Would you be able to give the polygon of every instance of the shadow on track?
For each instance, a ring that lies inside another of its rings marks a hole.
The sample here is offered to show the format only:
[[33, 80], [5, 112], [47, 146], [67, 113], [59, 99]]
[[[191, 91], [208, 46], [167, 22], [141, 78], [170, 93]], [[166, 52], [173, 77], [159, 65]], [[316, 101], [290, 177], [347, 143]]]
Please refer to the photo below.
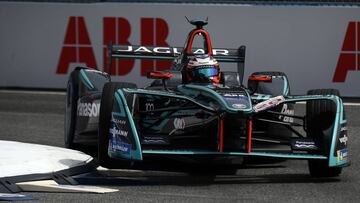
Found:
[[192, 174], [156, 176], [129, 176], [107, 177], [100, 174], [90, 174], [80, 177], [73, 177], [79, 184], [90, 185], [124, 186], [133, 186], [156, 185], [164, 185], [187, 186], [197, 186], [217, 184], [266, 184], [270, 183], [277, 184], [289, 183], [293, 184], [300, 183], [318, 183], [339, 182], [341, 178], [314, 178], [307, 174], [282, 174], [260, 175], [232, 175], [198, 174]]

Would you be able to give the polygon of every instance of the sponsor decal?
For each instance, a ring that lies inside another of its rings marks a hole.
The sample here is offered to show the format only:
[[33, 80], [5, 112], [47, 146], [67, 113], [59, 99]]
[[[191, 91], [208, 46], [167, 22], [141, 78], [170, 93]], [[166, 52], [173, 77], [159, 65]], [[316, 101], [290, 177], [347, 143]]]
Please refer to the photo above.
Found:
[[[90, 36], [83, 16], [70, 16], [69, 18], [64, 40], [59, 59], [56, 72], [58, 74], [67, 74], [72, 64], [86, 64], [86, 66], [93, 68], [98, 68]], [[116, 75], [123, 76], [129, 74], [132, 70], [135, 64], [135, 60], [131, 59], [124, 59], [114, 60], [111, 64], [110, 70], [107, 70], [108, 66], [107, 62], [107, 47], [110, 43], [117, 44], [130, 45], [130, 40], [132, 33], [132, 27], [130, 23], [126, 18], [118, 17], [104, 17], [102, 23], [103, 21], [103, 62], [104, 72], [108, 72], [112, 75]], [[160, 46], [157, 48], [152, 51], [163, 52], [167, 50], [163, 47], [169, 46], [167, 42], [169, 31], [168, 23], [163, 18], [140, 18], [140, 32], [140, 44], [144, 46]], [[154, 71], [162, 71], [171, 67], [172, 61], [141, 60], [141, 76], [146, 76], [147, 72]], [[147, 48], [142, 48], [137, 51], [147, 51]]]
[[[293, 115], [294, 115], [294, 110], [289, 109], [287, 104], [284, 104], [281, 111], [282, 114]], [[289, 122], [292, 123], [294, 122], [294, 118], [292, 117], [290, 117], [281, 115], [280, 114], [279, 119], [285, 122]]]
[[128, 133], [128, 131], [123, 130], [119, 129], [114, 126], [113, 128], [110, 128], [109, 133], [110, 131], [110, 135], [111, 133], [113, 137], [117, 136], [117, 135], [125, 137], [127, 137]]
[[113, 126], [113, 127], [109, 129], [109, 132], [111, 137], [109, 141], [109, 150], [112, 151], [120, 151], [122, 155], [130, 155], [132, 145], [127, 143], [126, 142], [128, 134], [128, 131], [119, 129], [115, 126]]
[[122, 154], [126, 154], [130, 155], [131, 151], [131, 145], [126, 143], [120, 142], [116, 142], [118, 143], [113, 143], [112, 148], [113, 149], [116, 151], [120, 151]]
[[[145, 53], [143, 54], [149, 53], [162, 54], [177, 55], [181, 54], [182, 48], [172, 47], [156, 47], [136, 46], [127, 46], [120, 49], [115, 50], [115, 52], [120, 52], [139, 53]], [[229, 54], [229, 50], [225, 49], [213, 49], [213, 55], [221, 55], [228, 56]], [[190, 51], [194, 54], [204, 54], [206, 50], [198, 48], [200, 49], [193, 49]]]
[[360, 69], [360, 22], [349, 22], [348, 25], [343, 43], [340, 55], [339, 56], [336, 68], [333, 78], [333, 82], [341, 83], [345, 82], [347, 74], [350, 71], [359, 71]]
[[245, 104], [232, 104], [232, 107], [238, 109], [243, 109], [247, 107]]
[[291, 143], [292, 144], [292, 148], [298, 150], [315, 150], [319, 148], [316, 145], [315, 141], [311, 139], [293, 139]]
[[342, 126], [344, 127], [341, 127], [340, 131], [347, 131], [347, 126]]
[[299, 148], [312, 148], [316, 147], [314, 142], [312, 141], [309, 142], [305, 141], [296, 141], [295, 145], [293, 145]]
[[58, 74], [66, 74], [68, 71], [71, 63], [82, 64], [86, 64], [86, 67], [97, 68], [97, 64], [96, 62], [94, 53], [85, 21], [84, 17], [79, 17], [71, 16], [69, 19], [68, 25], [60, 55], [60, 56], [56, 72]]
[[126, 120], [125, 120], [114, 118], [114, 117], [113, 115], [111, 121], [118, 125], [125, 125], [126, 124]]
[[[107, 48], [110, 43], [117, 44], [128, 45], [123, 49], [116, 50], [120, 52], [142, 53], [171, 54], [176, 55], [180, 54], [182, 48], [169, 47], [167, 40], [169, 32], [169, 27], [167, 21], [161, 18], [140, 18], [140, 33], [140, 42], [141, 46], [135, 46], [131, 45], [130, 40], [134, 35], [132, 32], [133, 28], [128, 19], [121, 17], [105, 17], [102, 19], [103, 27], [103, 54], [102, 58], [104, 71], [113, 75], [123, 76], [127, 75], [133, 70], [135, 63], [135, 59], [120, 59], [112, 61], [110, 69], [108, 71]], [[59, 59], [56, 71], [57, 74], [67, 74], [73, 64], [84, 64], [88, 67], [97, 69], [98, 65], [89, 33], [87, 28], [86, 19], [82, 16], [70, 16], [68, 22], [62, 47], [60, 53]], [[140, 71], [141, 76], [146, 76], [148, 71], [162, 71], [170, 68], [173, 61], [161, 60], [141, 60]], [[229, 50], [225, 49], [213, 49], [213, 55], [229, 55]], [[204, 49], [194, 49], [192, 53], [204, 53]]]
[[345, 144], [343, 145], [347, 145], [348, 138], [345, 133], [344, 136], [339, 138], [340, 143]]
[[180, 51], [179, 53], [178, 48], [170, 47], [155, 47], [137, 46], [127, 46], [127, 48], [125, 49], [119, 49], [114, 51], [121, 52], [139, 53], [151, 53], [168, 54], [180, 54]]
[[230, 93], [226, 93], [222, 95], [225, 97], [241, 97], [246, 96], [244, 94]]
[[151, 111], [155, 110], [154, 103], [145, 103], [145, 111]]
[[285, 101], [285, 99], [281, 94], [280, 96], [274, 97], [267, 100], [259, 103], [254, 106], [253, 108], [255, 112], [257, 112], [265, 110], [269, 108], [274, 107], [278, 105], [284, 101]]
[[143, 140], [144, 144], [167, 144], [167, 143], [166, 141], [162, 139], [158, 139], [150, 138], [148, 139], [146, 138]]
[[221, 93], [220, 91], [220, 95], [224, 98], [228, 105], [236, 109], [243, 109], [248, 108], [249, 105], [248, 98], [244, 93], [238, 92], [231, 92]]
[[346, 149], [341, 149], [343, 150], [338, 150], [337, 153], [337, 160], [339, 161], [346, 160], [348, 155], [348, 150]]
[[78, 103], [77, 114], [78, 116], [89, 117], [98, 117], [100, 112], [100, 103], [84, 103], [80, 102]]
[[182, 118], [175, 118], [173, 124], [174, 124], [174, 128], [177, 130], [178, 129], [185, 129], [186, 123], [185, 125], [185, 120]]

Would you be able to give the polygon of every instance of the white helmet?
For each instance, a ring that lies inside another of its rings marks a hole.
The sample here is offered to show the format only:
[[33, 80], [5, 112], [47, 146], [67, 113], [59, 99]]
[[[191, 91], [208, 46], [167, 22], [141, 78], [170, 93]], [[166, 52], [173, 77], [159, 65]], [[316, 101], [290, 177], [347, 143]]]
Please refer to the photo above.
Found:
[[196, 55], [190, 59], [188, 63], [186, 68], [187, 76], [189, 82], [213, 82], [218, 83], [219, 81], [219, 65], [217, 61], [212, 57], [206, 54], [202, 54], [204, 55]]

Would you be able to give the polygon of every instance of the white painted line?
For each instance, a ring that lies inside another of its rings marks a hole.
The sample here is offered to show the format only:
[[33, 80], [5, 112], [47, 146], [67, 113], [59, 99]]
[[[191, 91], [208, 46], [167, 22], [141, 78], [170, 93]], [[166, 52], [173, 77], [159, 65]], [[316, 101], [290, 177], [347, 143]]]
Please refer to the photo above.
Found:
[[0, 90], [0, 93], [4, 93], [17, 94], [30, 94], [47, 95], [66, 95], [66, 92], [62, 92], [48, 91], [41, 91], [25, 90]]
[[[344, 102], [344, 104], [343, 102], [344, 106], [360, 106], [360, 103], [348, 102]], [[298, 104], [306, 104], [306, 102], [302, 101], [304, 102], [295, 102]]]
[[102, 194], [105, 193], [116, 192], [120, 190], [108, 188], [95, 186], [87, 185], [61, 185], [52, 180], [42, 180], [40, 181], [33, 181], [17, 183], [15, 184], [20, 187], [22, 191], [31, 192], [55, 192], [76, 193], [98, 193]]
[[8, 141], [0, 140], [0, 178], [18, 176], [37, 174], [47, 174], [69, 169], [75, 167], [79, 167], [84, 166], [93, 160], [91, 156], [79, 151], [67, 149], [59, 147], [49, 146], [37, 144], [25, 143], [13, 141]]
[[344, 106], [360, 106], [360, 103], [352, 103], [348, 102], [350, 103], [344, 103]]

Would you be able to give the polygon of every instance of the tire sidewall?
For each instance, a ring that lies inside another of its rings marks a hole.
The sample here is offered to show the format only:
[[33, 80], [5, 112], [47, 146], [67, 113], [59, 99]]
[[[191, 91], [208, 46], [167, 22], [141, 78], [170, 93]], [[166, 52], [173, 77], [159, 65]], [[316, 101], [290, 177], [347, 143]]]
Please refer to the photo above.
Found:
[[78, 97], [78, 83], [77, 79], [78, 74], [78, 70], [76, 70], [71, 73], [70, 78], [67, 85], [66, 104], [65, 107], [65, 133], [64, 140], [66, 149], [67, 148], [74, 149], [74, 138], [75, 134], [76, 118], [77, 103]]

